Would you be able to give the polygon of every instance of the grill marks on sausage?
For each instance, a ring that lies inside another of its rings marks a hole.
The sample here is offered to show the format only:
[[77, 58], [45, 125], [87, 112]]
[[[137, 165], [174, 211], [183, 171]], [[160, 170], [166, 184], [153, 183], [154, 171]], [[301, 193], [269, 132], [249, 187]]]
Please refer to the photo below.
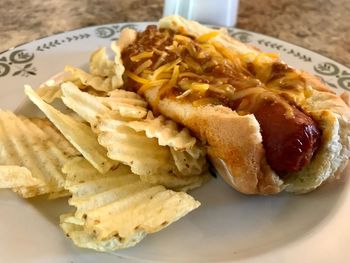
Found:
[[[218, 99], [220, 103], [235, 110], [239, 109], [246, 113], [253, 113], [260, 125], [267, 161], [271, 168], [282, 177], [291, 172], [299, 171], [309, 163], [319, 147], [321, 134], [314, 120], [300, 109], [290, 104], [278, 95], [273, 97], [263, 96], [255, 101], [253, 108], [246, 99], [233, 101], [223, 93], [217, 92], [209, 90], [204, 94], [193, 94], [185, 98], [191, 101], [207, 97]], [[250, 87], [265, 87], [255, 76], [255, 69], [248, 63], [243, 70], [237, 61], [232, 61], [225, 59], [214, 60], [210, 57], [200, 54], [201, 50], [195, 40], [191, 37], [193, 44], [191, 49], [180, 52], [170, 52], [169, 47], [173, 45], [175, 33], [169, 30], [159, 30], [154, 26], [149, 26], [144, 32], [138, 33], [138, 37], [135, 43], [131, 45], [123, 52], [122, 56], [126, 69], [132, 72], [143, 63], [146, 59], [135, 62], [129, 58], [145, 51], [153, 51], [152, 62], [150, 69], [153, 71], [165, 64], [173, 61], [180, 57], [183, 61], [189, 57], [202, 66], [210, 64], [199, 73], [195, 68], [189, 68], [185, 70], [195, 73], [192, 77], [179, 78], [176, 85], [172, 89], [172, 93], [168, 96], [179, 96], [185, 91], [178, 86], [185, 81], [190, 81], [209, 84], [214, 86], [218, 84], [230, 85], [235, 89], [241, 90]], [[270, 77], [266, 84], [278, 80], [293, 71], [286, 65], [278, 62], [272, 65]], [[131, 89], [137, 91], [142, 85], [126, 77], [126, 86]], [[180, 67], [180, 72], [184, 69]]]

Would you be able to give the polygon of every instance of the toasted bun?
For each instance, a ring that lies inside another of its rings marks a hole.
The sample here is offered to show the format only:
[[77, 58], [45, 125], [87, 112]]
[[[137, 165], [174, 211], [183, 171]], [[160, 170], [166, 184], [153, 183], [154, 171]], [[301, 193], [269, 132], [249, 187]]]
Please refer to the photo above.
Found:
[[229, 108], [222, 106], [214, 106], [210, 105], [198, 107], [193, 107], [191, 103], [180, 102], [175, 99], [163, 99], [158, 102], [157, 98], [158, 88], [146, 90], [145, 94], [146, 98], [153, 108], [158, 108], [161, 113], [174, 120], [188, 127], [198, 138], [207, 143], [208, 147], [208, 154], [219, 173], [224, 179], [229, 184], [240, 192], [248, 194], [273, 194], [281, 191], [282, 182], [266, 163], [264, 148], [263, 147], [259, 124], [253, 115], [240, 116]]

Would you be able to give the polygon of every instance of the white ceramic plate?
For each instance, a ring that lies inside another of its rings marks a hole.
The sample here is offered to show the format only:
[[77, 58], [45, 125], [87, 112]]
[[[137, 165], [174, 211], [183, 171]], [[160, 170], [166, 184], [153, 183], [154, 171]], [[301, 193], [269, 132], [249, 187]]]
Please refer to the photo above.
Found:
[[[350, 189], [349, 183], [344, 179], [331, 185], [327, 185], [310, 194], [297, 196], [286, 194], [267, 197], [247, 196], [239, 194], [227, 186], [219, 178], [190, 193], [202, 203], [201, 207], [159, 233], [150, 235], [136, 247], [110, 254], [96, 252], [75, 247], [70, 240], [66, 238], [58, 226], [58, 215], [70, 209], [64, 200], [47, 201], [43, 197], [24, 201], [8, 190], [0, 190], [0, 262], [120, 262], [129, 261], [156, 262], [338, 262], [348, 262], [350, 255], [349, 245], [350, 241]], [[131, 24], [112, 24], [76, 30], [41, 39], [12, 49], [0, 54], [0, 107], [30, 115], [34, 115], [38, 112], [34, 106], [23, 108], [23, 84], [29, 84], [35, 87], [62, 70], [65, 65], [69, 64], [83, 68], [87, 66], [90, 53], [100, 46], [109, 46], [111, 40], [116, 38], [123, 27], [130, 26], [142, 31], [147, 23], [133, 23]], [[350, 70], [334, 61], [310, 51], [277, 39], [246, 31], [230, 28], [229, 32], [235, 37], [270, 52], [279, 52], [283, 60], [295, 67], [308, 71], [321, 77], [338, 93], [350, 91]]]

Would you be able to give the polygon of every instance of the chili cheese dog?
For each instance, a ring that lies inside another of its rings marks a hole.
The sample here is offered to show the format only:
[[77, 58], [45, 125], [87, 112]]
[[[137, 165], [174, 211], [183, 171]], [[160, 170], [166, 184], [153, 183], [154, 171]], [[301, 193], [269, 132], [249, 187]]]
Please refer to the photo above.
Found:
[[248, 194], [273, 194], [285, 190], [298, 193], [308, 192], [316, 188], [324, 182], [339, 175], [349, 158], [350, 138], [349, 126], [350, 110], [344, 102], [315, 77], [292, 68], [279, 60], [278, 56], [261, 52], [232, 38], [223, 30], [214, 30], [177, 16], [171, 16], [160, 19], [159, 28], [150, 25], [143, 33], [133, 34], [133, 42], [123, 49], [121, 59], [125, 68], [124, 79], [126, 88], [136, 91], [147, 99], [155, 113], [159, 112], [189, 128], [196, 136], [208, 145], [208, 154], [211, 161], [225, 181], [240, 192]]

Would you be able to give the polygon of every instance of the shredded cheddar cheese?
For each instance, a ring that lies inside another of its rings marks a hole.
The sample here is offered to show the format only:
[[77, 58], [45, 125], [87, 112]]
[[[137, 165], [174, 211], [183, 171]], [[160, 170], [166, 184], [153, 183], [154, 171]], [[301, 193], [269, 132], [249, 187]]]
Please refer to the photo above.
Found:
[[236, 101], [254, 104], [258, 96], [273, 97], [279, 92], [274, 87], [279, 87], [295, 80], [294, 76], [287, 75], [283, 78], [271, 79], [274, 61], [278, 61], [278, 55], [272, 53], [254, 52], [243, 54], [239, 54], [235, 51], [216, 41], [215, 37], [219, 36], [219, 31], [212, 31], [194, 38], [179, 33], [175, 34], [170, 31], [157, 31], [153, 46], [139, 49], [153, 51], [143, 51], [136, 55], [130, 57], [131, 62], [138, 63], [132, 72], [126, 71], [126, 76], [138, 83], [138, 93], [143, 94], [149, 89], [158, 88], [158, 100], [168, 94], [178, 99], [187, 99], [192, 101], [193, 105], [198, 106], [209, 104], [216, 104], [220, 101], [224, 103]]
[[198, 63], [192, 58], [188, 56], [184, 57], [184, 62], [191, 68], [196, 72], [198, 73], [202, 72], [202, 68], [199, 63]]
[[191, 41], [191, 38], [188, 37], [183, 35], [176, 34], [175, 33], [174, 40], [181, 42], [185, 42], [187, 43]]
[[139, 66], [138, 66], [134, 72], [134, 74], [139, 75], [141, 73], [142, 73], [148, 68], [152, 65], [152, 61], [149, 59], [145, 61]]
[[145, 91], [151, 88], [160, 87], [169, 80], [165, 79], [162, 79], [160, 80], [150, 81], [147, 83], [143, 85], [138, 89], [138, 93], [141, 95], [144, 94]]
[[143, 59], [147, 58], [151, 58], [153, 55], [153, 51], [148, 52], [146, 51], [143, 52], [138, 54], [134, 56], [130, 57], [130, 60], [134, 62], [138, 62], [142, 60]]
[[205, 93], [209, 88], [209, 84], [203, 83], [194, 82], [192, 83], [191, 84], [191, 89], [196, 92], [203, 93]]
[[179, 74], [179, 66], [177, 65], [175, 65], [173, 70], [171, 78], [167, 84], [163, 88], [162, 92], [165, 92], [176, 85]]
[[211, 39], [214, 38], [219, 35], [219, 32], [217, 31], [211, 31], [211, 32], [203, 34], [204, 35], [199, 36], [196, 40], [201, 43], [206, 42], [207, 42]]
[[146, 84], [150, 82], [150, 80], [143, 78], [142, 78], [131, 72], [126, 70], [125, 73], [125, 75], [137, 82], [142, 84]]
[[154, 71], [153, 75], [152, 75], [151, 79], [154, 80], [158, 79], [160, 74], [164, 72], [168, 72], [169, 71], [173, 68], [178, 64], [181, 62], [181, 58], [179, 58], [175, 60], [175, 61], [167, 63], [168, 64], [163, 65]]

